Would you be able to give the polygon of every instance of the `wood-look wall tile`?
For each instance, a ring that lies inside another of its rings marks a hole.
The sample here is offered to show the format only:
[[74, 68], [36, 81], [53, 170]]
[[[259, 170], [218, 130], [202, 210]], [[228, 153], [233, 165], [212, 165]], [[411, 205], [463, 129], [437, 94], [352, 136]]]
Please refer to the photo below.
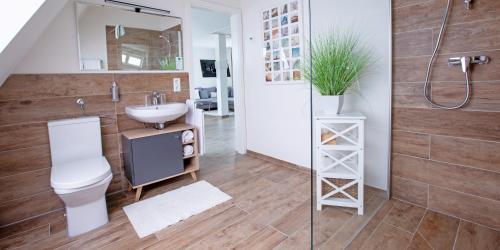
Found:
[[109, 135], [104, 135], [102, 136], [102, 140], [103, 154], [106, 155], [118, 155], [119, 153], [119, 134], [111, 134]]
[[[393, 79], [392, 80], [394, 84], [398, 83], [409, 82], [419, 82], [423, 83], [425, 80], [425, 75], [427, 67], [429, 60], [430, 56], [423, 56], [421, 57], [393, 58], [392, 75]], [[434, 68], [437, 66], [437, 58], [433, 65], [435, 65]]]
[[431, 105], [425, 101], [424, 92], [424, 83], [397, 83], [397, 82], [393, 84], [393, 98], [392, 103], [393, 107], [402, 108], [431, 108]]
[[398, 177], [399, 176], [392, 175], [391, 190], [391, 194], [394, 198], [406, 201], [426, 207], [427, 207], [428, 195], [428, 189], [429, 185], [425, 183], [410, 180]]
[[483, 112], [461, 111], [456, 111], [432, 109], [393, 108], [393, 129], [397, 130], [412, 131], [420, 133], [435, 134], [489, 140], [500, 141], [500, 112]]
[[415, 4], [424, 3], [422, 2], [426, 2], [429, 0], [393, 0], [392, 3], [392, 7], [394, 8], [398, 8]]
[[454, 1], [450, 11], [449, 16], [448, 24], [455, 24], [467, 22], [474, 22], [484, 20], [488, 20], [497, 19], [500, 15], [500, 2], [496, 0], [474, 0], [472, 4], [472, 8], [468, 9], [464, 8], [464, 1]]
[[122, 184], [123, 178], [121, 174], [114, 174], [110, 184], [106, 192], [108, 194], [113, 193], [124, 190]]
[[0, 126], [0, 138], [2, 138], [0, 141], [0, 151], [11, 150], [41, 145], [48, 144], [49, 142], [47, 123], [45, 122], [38, 122], [36, 123], [30, 123], [11, 125], [4, 126]]
[[[443, 36], [443, 42], [440, 47], [439, 52], [441, 54], [445, 53], [468, 52], [472, 51], [493, 50], [500, 48], [500, 17], [499, 19], [453, 25], [447, 27], [446, 32]], [[438, 33], [438, 27], [433, 30]], [[433, 39], [437, 41], [437, 36]]]
[[427, 55], [431, 55], [433, 50], [433, 33], [432, 29], [421, 29], [423, 30], [411, 31], [402, 33], [398, 33], [393, 35], [393, 57], [397, 58], [399, 57], [422, 56]]
[[169, 91], [173, 90], [173, 78], [181, 78], [181, 89], [189, 89], [188, 73], [171, 73], [167, 74], [157, 73], [152, 74], [136, 73], [130, 74], [115, 74], [115, 80], [119, 86], [122, 93], [142, 92], [149, 91]]
[[145, 99], [146, 99], [145, 95], [150, 94], [152, 94], [149, 92], [142, 92], [137, 93], [126, 93], [121, 95], [120, 97], [120, 101], [116, 103], [116, 113], [119, 114], [125, 114], [125, 110], [126, 106], [140, 105], [144, 105], [145, 103]]
[[37, 146], [33, 147], [14, 150], [4, 151], [0, 151], [0, 177], [3, 177], [22, 173], [51, 167], [51, 163], [50, 146], [46, 144], [45, 145]]
[[[29, 122], [44, 121], [82, 116], [82, 112], [79, 107], [75, 104], [76, 98], [74, 97], [63, 97], [59, 98], [24, 100], [0, 101], [0, 125], [4, 125], [16, 123]], [[86, 114], [114, 114], [114, 106], [109, 96], [85, 96], [84, 98], [86, 103], [85, 108]]]
[[64, 213], [65, 213], [64, 209], [59, 209], [52, 212], [47, 213], [36, 217], [24, 220], [17, 223], [6, 226], [0, 227], [0, 239], [14, 235], [19, 234], [26, 231], [45, 226], [52, 222], [60, 220], [64, 217]]
[[108, 95], [112, 80], [112, 74], [15, 74], [10, 76], [0, 88], [0, 99], [4, 100], [8, 99], [12, 100], [27, 99], [39, 99], [53, 97], [80, 96], [103, 95]]
[[[438, 55], [433, 62], [430, 80], [434, 82], [449, 81], [464, 82], [464, 75], [459, 66], [451, 67], [448, 64], [449, 57], [462, 56], [467, 56], [486, 55], [490, 58], [490, 62], [488, 64], [478, 65], [472, 65], [470, 74], [470, 78], [475, 82], [482, 81], [496, 81], [500, 80], [500, 50], [487, 50], [489, 51], [469, 52], [457, 52], [452, 54]], [[421, 57], [393, 58], [393, 82], [424, 82], [427, 67], [430, 57], [426, 56]]]
[[[500, 81], [495, 82], [472, 82], [472, 96], [469, 104], [463, 108], [463, 110], [476, 111], [487, 111], [500, 112], [500, 90]], [[465, 81], [460, 82], [432, 82], [432, 96], [434, 101], [440, 104], [450, 106], [459, 104], [464, 100], [466, 88]]]
[[122, 163], [120, 154], [112, 154], [110, 155], [105, 155], [105, 157], [110, 165], [113, 174], [118, 174], [122, 172]]
[[392, 149], [394, 153], [397, 153], [425, 158], [429, 158], [430, 136], [426, 134], [422, 134], [403, 131], [393, 131], [392, 136]]
[[436, 211], [479, 223], [493, 228], [500, 231], [500, 208], [500, 201], [496, 201], [475, 196], [463, 193], [456, 192], [430, 185], [429, 194], [429, 208]]
[[4, 225], [8, 224], [25, 219], [42, 214], [44, 214], [54, 210], [64, 208], [64, 204], [56, 194], [52, 190], [48, 190], [43, 192], [10, 201], [0, 204], [0, 225]]
[[120, 132], [132, 129], [140, 128], [144, 128], [145, 127], [144, 123], [139, 122], [130, 118], [125, 114], [118, 114], [117, 117], [118, 127], [118, 131]]
[[[440, 26], [444, 10], [447, 3], [446, 0], [400, 0], [393, 2], [393, 7], [397, 9], [393, 9], [393, 25], [395, 33], [420, 29], [438, 27]], [[449, 14], [448, 25], [454, 25], [466, 22], [475, 22], [483, 20], [490, 20], [498, 18], [500, 14], [500, 4], [495, 0], [478, 0], [473, 3], [473, 8], [469, 10], [464, 9], [462, 1], [454, 1]]]
[[480, 168], [493, 171], [500, 172], [500, 143], [494, 142], [475, 140], [463, 138], [448, 137], [433, 135], [431, 141], [431, 159], [435, 160]]
[[500, 249], [500, 231], [496, 231], [486, 227], [471, 223], [466, 221], [462, 221], [458, 232], [458, 236], [455, 245], [454, 249], [459, 250], [482, 249]]
[[2, 183], [2, 189], [0, 189], [0, 201], [4, 202], [43, 192], [51, 189], [50, 184], [50, 168], [43, 169], [24, 173], [12, 176], [4, 177], [0, 177], [0, 183]]
[[488, 171], [444, 163], [418, 158], [395, 154], [392, 160], [392, 173], [397, 176], [430, 184], [479, 196], [496, 200], [500, 200], [500, 189], [497, 188], [500, 181], [500, 173], [496, 173]]
[[432, 0], [428, 1], [425, 1], [421, 3], [415, 4], [400, 8], [394, 9], [392, 14], [393, 22], [393, 32], [398, 33], [407, 31], [418, 30], [426, 28], [430, 28], [437, 27], [440, 25], [443, 12], [442, 8], [446, 5], [446, 0]]

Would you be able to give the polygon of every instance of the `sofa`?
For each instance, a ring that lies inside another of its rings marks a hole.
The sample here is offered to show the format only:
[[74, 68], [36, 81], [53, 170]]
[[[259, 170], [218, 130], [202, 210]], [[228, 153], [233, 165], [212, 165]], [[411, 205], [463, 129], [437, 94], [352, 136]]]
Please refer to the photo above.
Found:
[[[199, 87], [194, 89], [198, 92], [198, 97], [195, 101], [196, 108], [205, 110], [206, 111], [213, 110], [217, 110], [217, 99], [216, 92], [217, 94], [217, 89], [216, 87], [212, 87], [208, 88]], [[230, 111], [234, 111], [234, 98], [233, 91], [232, 87], [228, 87], [228, 106]]]

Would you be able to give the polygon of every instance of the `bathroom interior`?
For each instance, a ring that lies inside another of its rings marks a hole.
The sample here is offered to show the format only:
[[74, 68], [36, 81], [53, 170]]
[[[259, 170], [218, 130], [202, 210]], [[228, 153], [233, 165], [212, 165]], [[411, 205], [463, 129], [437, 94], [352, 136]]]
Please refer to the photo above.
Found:
[[[500, 249], [500, 0], [168, 0], [28, 0], [3, 2], [0, 30], [0, 249], [8, 249]], [[201, 96], [200, 87], [214, 90], [208, 98]], [[208, 43], [211, 49], [210, 55], [199, 51]], [[214, 13], [225, 18], [220, 24]]]

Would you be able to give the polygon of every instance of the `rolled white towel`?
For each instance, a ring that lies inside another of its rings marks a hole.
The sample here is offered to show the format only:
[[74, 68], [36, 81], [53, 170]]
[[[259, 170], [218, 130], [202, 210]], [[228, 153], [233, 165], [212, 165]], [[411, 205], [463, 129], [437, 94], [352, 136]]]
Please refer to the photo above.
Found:
[[194, 152], [194, 147], [191, 145], [185, 145], [183, 148], [183, 152], [184, 156], [189, 156], [193, 154]]
[[194, 138], [194, 134], [192, 130], [187, 130], [183, 131], [182, 135], [182, 139], [183, 143], [185, 143], [193, 140]]

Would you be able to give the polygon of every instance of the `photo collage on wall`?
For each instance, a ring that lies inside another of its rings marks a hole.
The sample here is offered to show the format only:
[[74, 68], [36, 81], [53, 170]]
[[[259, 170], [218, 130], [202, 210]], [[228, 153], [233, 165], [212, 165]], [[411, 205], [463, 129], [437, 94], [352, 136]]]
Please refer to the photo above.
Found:
[[285, 2], [278, 6], [262, 11], [263, 42], [263, 49], [265, 78], [265, 82], [269, 84], [277, 84], [296, 83], [303, 82], [301, 71], [302, 49], [302, 25], [301, 27], [302, 19], [299, 3], [299, 0], [293, 0], [295, 1]]

